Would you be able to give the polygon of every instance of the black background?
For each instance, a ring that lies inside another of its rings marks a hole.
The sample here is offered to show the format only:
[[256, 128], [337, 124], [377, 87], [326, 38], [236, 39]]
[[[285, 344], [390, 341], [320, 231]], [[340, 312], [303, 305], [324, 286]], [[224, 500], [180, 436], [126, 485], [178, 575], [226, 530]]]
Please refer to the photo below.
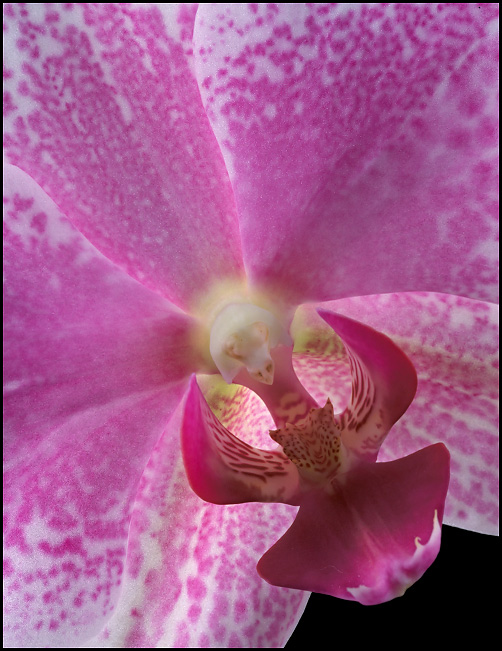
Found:
[[315, 593], [311, 595], [304, 614], [285, 648], [289, 649], [317, 647], [335, 649], [350, 642], [350, 647], [376, 643], [405, 649], [417, 645], [435, 646], [442, 644], [466, 643], [475, 640], [477, 649], [492, 645], [493, 633], [499, 631], [502, 618], [500, 603], [499, 543], [497, 537], [479, 534], [444, 525], [442, 529], [442, 543], [437, 559], [418, 582], [408, 589], [404, 596], [378, 606], [367, 606]]

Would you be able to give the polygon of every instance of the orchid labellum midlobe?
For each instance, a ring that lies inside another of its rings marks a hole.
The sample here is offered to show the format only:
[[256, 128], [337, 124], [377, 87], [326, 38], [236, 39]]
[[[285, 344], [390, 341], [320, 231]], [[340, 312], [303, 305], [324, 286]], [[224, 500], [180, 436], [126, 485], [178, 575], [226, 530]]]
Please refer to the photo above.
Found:
[[496, 533], [497, 262], [497, 4], [346, 5], [258, 4], [4, 4], [5, 244], [4, 287], [4, 642], [13, 647], [281, 647], [290, 636], [311, 590], [372, 605], [398, 597], [430, 566], [439, 550], [442, 521], [483, 533]]

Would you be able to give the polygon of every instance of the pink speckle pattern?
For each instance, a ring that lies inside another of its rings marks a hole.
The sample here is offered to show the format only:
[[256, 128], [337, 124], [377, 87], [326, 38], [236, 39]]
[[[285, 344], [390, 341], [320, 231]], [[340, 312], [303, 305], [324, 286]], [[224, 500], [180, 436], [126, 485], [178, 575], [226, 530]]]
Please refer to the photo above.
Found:
[[[31, 178], [19, 169], [8, 165], [5, 171], [5, 337], [20, 344], [4, 351], [4, 515], [4, 642], [14, 645], [56, 645], [139, 646], [187, 646], [229, 644], [245, 647], [250, 639], [255, 647], [283, 646], [306, 604], [308, 594], [282, 591], [264, 584], [254, 570], [258, 558], [292, 521], [294, 508], [251, 505], [228, 511], [205, 504], [188, 488], [179, 451], [179, 424], [175, 420], [155, 448], [174, 407], [178, 404], [190, 372], [204, 365], [193, 350], [192, 320], [112, 265], [78, 232]], [[263, 435], [268, 431], [256, 398], [238, 392], [235, 400], [226, 399], [223, 418], [241, 433], [254, 423]], [[246, 612], [231, 605], [238, 598], [251, 605]], [[233, 595], [225, 606], [218, 593]], [[159, 553], [164, 570], [159, 572]]]
[[276, 291], [278, 296], [296, 305], [311, 300], [328, 300], [347, 296], [420, 290], [454, 293], [494, 302], [497, 298], [498, 168], [497, 145], [498, 105], [498, 5], [490, 3], [405, 4], [399, 3], [371, 6], [364, 4], [206, 4], [198, 9], [194, 33], [196, 68], [203, 100], [229, 170], [238, 209], [246, 270], [253, 283]]
[[158, 7], [76, 3], [62, 6], [55, 12], [42, 5], [30, 5], [29, 17], [20, 4], [11, 4], [5, 34], [6, 106], [4, 146], [8, 160], [28, 172], [49, 194], [84, 235], [111, 260], [143, 284], [183, 307], [193, 306], [211, 284], [225, 279], [239, 281], [243, 274], [237, 218], [231, 186], [219, 149], [200, 101], [199, 89], [191, 70], [191, 40], [194, 8], [178, 10], [174, 5], [164, 5], [165, 17]]
[[4, 338], [17, 344], [4, 347], [4, 555], [11, 571], [6, 578], [4, 639], [9, 645], [74, 644], [100, 629], [115, 605], [123, 572], [131, 507], [144, 465], [171, 412], [180, 399], [189, 374], [199, 363], [190, 353], [191, 318], [174, 310], [167, 302], [126, 275], [89, 244], [28, 175], [8, 164], [5, 169], [4, 228]]
[[308, 593], [292, 590], [283, 590], [266, 585], [256, 573], [256, 562], [271, 543], [284, 532], [293, 519], [296, 509], [283, 505], [246, 504], [224, 507], [208, 504], [199, 499], [189, 487], [182, 462], [178, 435], [181, 416], [181, 409], [175, 415], [155, 448], [142, 479], [133, 514], [124, 583], [116, 611], [103, 632], [86, 643], [85, 647], [128, 648], [161, 647], [176, 648], [276, 648], [284, 645], [307, 601]]

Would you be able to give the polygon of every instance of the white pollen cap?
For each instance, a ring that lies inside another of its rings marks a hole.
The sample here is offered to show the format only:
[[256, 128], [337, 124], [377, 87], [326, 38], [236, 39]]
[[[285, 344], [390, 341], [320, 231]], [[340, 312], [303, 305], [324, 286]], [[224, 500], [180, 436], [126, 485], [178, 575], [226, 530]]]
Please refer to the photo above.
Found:
[[232, 303], [227, 305], [220, 311], [213, 324], [210, 335], [210, 351], [212, 358], [225, 381], [230, 384], [243, 365], [253, 378], [266, 384], [273, 384], [274, 364], [269, 351], [279, 344], [292, 345], [292, 340], [287, 331], [273, 314], [266, 310], [253, 304], [241, 303]]

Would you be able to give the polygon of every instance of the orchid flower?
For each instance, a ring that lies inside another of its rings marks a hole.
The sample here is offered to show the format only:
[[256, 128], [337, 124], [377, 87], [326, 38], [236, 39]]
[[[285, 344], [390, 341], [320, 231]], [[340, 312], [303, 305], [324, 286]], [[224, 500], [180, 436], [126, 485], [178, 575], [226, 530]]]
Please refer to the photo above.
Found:
[[311, 590], [372, 604], [398, 596], [427, 569], [439, 549], [441, 521], [485, 533], [496, 532], [496, 252], [497, 4], [397, 5], [206, 4], [202, 5], [42, 4], [5, 4], [5, 238], [4, 639], [6, 646], [191, 647], [281, 647], [295, 627]]

